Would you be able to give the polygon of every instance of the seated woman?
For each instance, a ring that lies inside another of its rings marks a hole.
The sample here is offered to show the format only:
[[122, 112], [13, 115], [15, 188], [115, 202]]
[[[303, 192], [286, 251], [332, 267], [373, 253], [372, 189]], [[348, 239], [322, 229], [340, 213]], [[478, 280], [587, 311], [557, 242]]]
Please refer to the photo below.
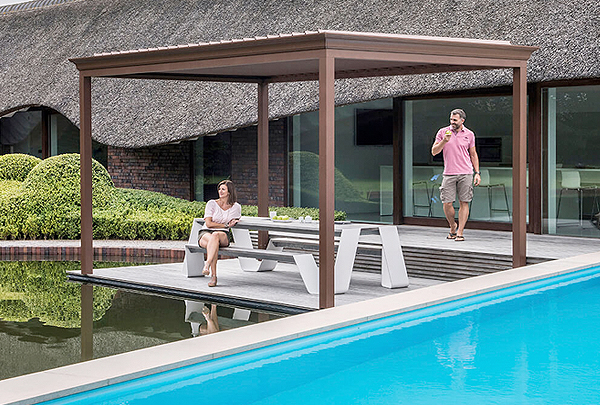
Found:
[[237, 197], [233, 182], [229, 180], [223, 180], [217, 185], [219, 198], [215, 200], [209, 200], [206, 205], [204, 217], [205, 223], [200, 232], [198, 244], [207, 250], [207, 259], [203, 271], [203, 275], [211, 275], [211, 279], [207, 286], [212, 287], [217, 286], [217, 263], [219, 248], [229, 246], [230, 240], [230, 232], [229, 228], [235, 226], [238, 222], [241, 215], [241, 206], [237, 201]]

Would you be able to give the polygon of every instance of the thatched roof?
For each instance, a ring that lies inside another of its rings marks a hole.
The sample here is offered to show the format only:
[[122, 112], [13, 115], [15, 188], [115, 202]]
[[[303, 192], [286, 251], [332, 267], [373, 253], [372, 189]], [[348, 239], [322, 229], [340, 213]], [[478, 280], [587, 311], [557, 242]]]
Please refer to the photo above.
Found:
[[[405, 1], [394, 5], [388, 0], [353, 1], [345, 0], [298, 0], [294, 1], [256, 0], [201, 1], [189, 0], [158, 2], [154, 0], [80, 0], [0, 14], [0, 113], [25, 105], [44, 105], [59, 111], [75, 123], [79, 123], [78, 72], [68, 58], [90, 56], [97, 53], [148, 48], [323, 29], [504, 40], [521, 45], [532, 45], [541, 47], [530, 59], [528, 77], [529, 82], [582, 78], [600, 77], [600, 38], [600, 3], [594, 0], [500, 1], [485, 0]], [[125, 147], [137, 147], [171, 142], [196, 136], [249, 125], [256, 121], [256, 84], [200, 83], [107, 79], [95, 79], [92, 84], [93, 104], [93, 137], [102, 143]], [[336, 85], [336, 103], [343, 104], [394, 96], [433, 93], [443, 91], [507, 85], [512, 82], [510, 70], [404, 77], [394, 77], [339, 81]], [[316, 82], [287, 84], [272, 84], [270, 90], [270, 116], [278, 117], [316, 109], [318, 104]]]

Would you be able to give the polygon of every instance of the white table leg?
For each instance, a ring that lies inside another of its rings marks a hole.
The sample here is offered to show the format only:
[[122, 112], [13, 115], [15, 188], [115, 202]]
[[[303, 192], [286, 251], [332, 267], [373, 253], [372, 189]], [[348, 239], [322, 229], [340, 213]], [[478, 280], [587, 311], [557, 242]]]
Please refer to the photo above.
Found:
[[202, 273], [205, 263], [204, 257], [204, 253], [191, 253], [186, 245], [185, 249], [185, 257], [183, 266], [185, 274], [189, 277], [205, 277]]
[[319, 270], [312, 254], [298, 254], [293, 256], [307, 290], [311, 294], [319, 294]]
[[[357, 248], [360, 234], [360, 228], [355, 229], [343, 229], [339, 244], [334, 267], [334, 277], [335, 283], [334, 290], [335, 294], [342, 294], [348, 291]], [[311, 294], [319, 294], [319, 269], [312, 254], [299, 254], [294, 256], [295, 261], [307, 290]]]
[[382, 266], [381, 270], [382, 274], [381, 285], [387, 288], [392, 288], [407, 287], [409, 282], [405, 264], [402, 252], [397, 228], [394, 226], [380, 226], [379, 230], [382, 242]]
[[361, 228], [354, 228], [352, 229], [346, 229], [342, 230], [335, 262], [335, 294], [341, 294], [347, 292], [350, 286], [351, 276], [356, 255]]
[[[270, 271], [274, 269], [277, 264], [277, 261], [271, 260], [264, 260], [260, 261], [256, 259], [239, 257], [238, 260], [243, 271], [251, 272]], [[253, 248], [249, 230], [232, 228], [233, 237], [235, 242], [234, 245], [240, 247], [251, 249]], [[266, 250], [271, 250], [282, 251], [284, 247], [276, 247], [270, 240]]]
[[[195, 253], [193, 254], [189, 252], [187, 248], [185, 248], [185, 253], [183, 265], [183, 270], [187, 277], [194, 277], [203, 276], [202, 271], [204, 264], [204, 254]], [[190, 233], [188, 241], [188, 244], [193, 245], [198, 245], [198, 235], [202, 225], [194, 220]]]

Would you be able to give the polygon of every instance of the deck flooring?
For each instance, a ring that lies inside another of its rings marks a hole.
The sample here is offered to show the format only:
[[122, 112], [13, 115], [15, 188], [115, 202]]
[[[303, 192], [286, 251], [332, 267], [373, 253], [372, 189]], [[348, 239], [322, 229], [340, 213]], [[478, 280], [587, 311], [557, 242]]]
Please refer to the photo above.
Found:
[[[238, 259], [219, 260], [218, 269], [218, 287], [207, 287], [209, 277], [199, 277], [187, 278], [183, 271], [182, 263], [161, 264], [100, 269], [95, 269], [92, 276], [86, 276], [91, 283], [115, 283], [126, 288], [137, 289], [189, 297], [196, 300], [208, 299], [214, 302], [232, 303], [245, 301], [266, 304], [264, 309], [273, 306], [285, 306], [299, 309], [299, 312], [318, 308], [318, 296], [309, 294], [306, 289], [298, 271], [294, 265], [279, 263], [274, 271], [264, 272], [245, 272], [241, 270]], [[410, 287], [405, 288], [389, 289], [381, 286], [381, 278], [380, 274], [353, 271], [349, 292], [335, 295], [335, 305], [337, 306], [366, 300], [443, 283], [443, 281], [410, 277]], [[68, 272], [73, 276], [79, 276], [81, 272]]]

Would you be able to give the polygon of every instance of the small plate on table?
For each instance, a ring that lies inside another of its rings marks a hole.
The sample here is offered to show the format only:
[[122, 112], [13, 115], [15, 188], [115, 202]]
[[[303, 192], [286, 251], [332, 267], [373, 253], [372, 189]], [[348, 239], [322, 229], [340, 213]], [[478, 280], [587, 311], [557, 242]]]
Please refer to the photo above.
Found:
[[283, 223], [288, 223], [293, 221], [293, 219], [278, 219], [272, 218], [270, 219], [274, 222]]

